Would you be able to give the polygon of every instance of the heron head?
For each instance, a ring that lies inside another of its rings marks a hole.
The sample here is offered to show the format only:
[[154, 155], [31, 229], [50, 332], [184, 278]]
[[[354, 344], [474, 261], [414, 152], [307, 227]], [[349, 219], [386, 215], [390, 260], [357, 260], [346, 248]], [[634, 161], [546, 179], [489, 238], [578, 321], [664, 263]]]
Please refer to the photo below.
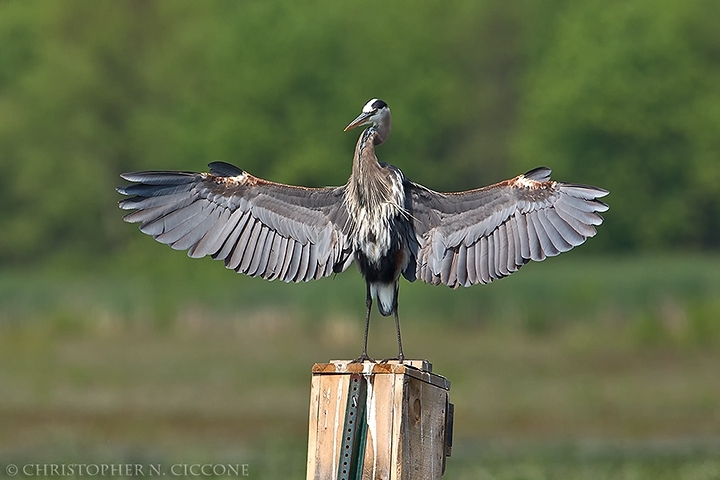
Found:
[[350, 130], [362, 125], [368, 125], [385, 126], [389, 127], [390, 119], [390, 110], [387, 104], [382, 100], [374, 98], [367, 102], [364, 106], [361, 114], [357, 117], [346, 127], [344, 131]]

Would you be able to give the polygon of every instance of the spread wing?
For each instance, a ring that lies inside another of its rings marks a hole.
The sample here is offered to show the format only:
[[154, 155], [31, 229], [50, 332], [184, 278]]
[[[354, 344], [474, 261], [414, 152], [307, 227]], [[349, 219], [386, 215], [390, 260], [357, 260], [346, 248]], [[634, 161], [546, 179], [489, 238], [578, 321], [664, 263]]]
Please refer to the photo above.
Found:
[[343, 201], [344, 187], [310, 188], [285, 185], [266, 181], [253, 176], [234, 166], [223, 162], [212, 162], [209, 173], [179, 172], [142, 172], [123, 174], [122, 178], [134, 184], [118, 188], [118, 192], [132, 197], [119, 202], [120, 208], [135, 211], [124, 216], [125, 222], [140, 223], [140, 230], [177, 250], [187, 250], [190, 257], [210, 255], [215, 259], [224, 260], [226, 267], [238, 272], [271, 280], [279, 278], [287, 282], [317, 279], [345, 269], [352, 260], [346, 230], [347, 214]]
[[438, 193], [408, 181], [409, 203], [407, 208], [412, 218], [416, 243], [410, 246], [415, 258], [403, 274], [411, 281], [417, 278], [432, 284], [444, 284], [454, 288], [480, 283], [484, 284], [513, 273], [530, 260], [541, 261], [577, 246], [596, 234], [595, 225], [601, 225], [603, 218], [597, 213], [607, 211], [608, 205], [596, 199], [606, 196], [608, 191], [595, 187], [550, 181], [550, 169], [541, 167], [509, 180], [479, 189], [454, 193]]

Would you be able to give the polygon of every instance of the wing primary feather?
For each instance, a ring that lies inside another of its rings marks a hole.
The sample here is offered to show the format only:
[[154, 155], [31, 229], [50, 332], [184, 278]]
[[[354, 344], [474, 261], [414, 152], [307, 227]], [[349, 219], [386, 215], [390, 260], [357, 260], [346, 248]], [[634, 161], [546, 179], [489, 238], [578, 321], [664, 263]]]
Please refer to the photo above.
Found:
[[440, 277], [442, 283], [448, 285], [452, 264], [453, 250], [446, 250], [444, 256], [441, 261], [440, 270]]
[[152, 185], [178, 184], [189, 183], [195, 181], [199, 174], [192, 172], [181, 172], [159, 171], [145, 171], [143, 172], [133, 172], [120, 174], [120, 177], [127, 181], [141, 184]]
[[247, 273], [250, 265], [253, 260], [256, 253], [256, 249], [258, 242], [258, 238], [264, 226], [261, 222], [256, 219], [249, 237], [247, 240], [247, 245], [242, 256], [242, 261], [239, 266], [239, 272]]
[[308, 262], [308, 266], [304, 278], [305, 281], [308, 281], [314, 278], [318, 267], [317, 261], [318, 245], [316, 244], [309, 243]]
[[593, 212], [602, 211], [603, 206], [607, 206], [604, 203], [592, 200], [588, 200], [575, 197], [568, 194], [564, 194], [566, 195], [562, 195], [558, 202], [564, 203], [582, 212], [590, 213]]
[[538, 218], [553, 245], [558, 253], [566, 252], [572, 248], [572, 245], [564, 239], [562, 235], [555, 227], [548, 217], [548, 213], [552, 211], [548, 209], [537, 211]]
[[458, 248], [457, 261], [457, 281], [459, 285], [465, 286], [469, 285], [468, 281], [467, 262], [467, 247], [461, 243]]
[[515, 245], [515, 236], [513, 232], [511, 223], [509, 221], [503, 224], [505, 232], [506, 241], [505, 263], [505, 267], [508, 274], [512, 273], [517, 270], [515, 259], [516, 252]]
[[173, 249], [180, 250], [186, 250], [195, 246], [212, 227], [213, 227], [220, 217], [220, 210], [211, 204], [206, 207], [208, 211], [205, 218], [185, 235], [177, 241], [171, 245]]
[[[121, 208], [126, 209], [137, 208], [142, 205], [150, 199], [155, 198], [169, 197], [177, 195], [190, 197], [194, 199], [198, 199], [198, 192], [193, 184], [176, 184], [160, 186], [140, 184], [132, 185], [117, 189], [119, 193], [130, 196], [134, 195], [133, 197], [120, 201]], [[163, 202], [163, 200], [158, 201]]]
[[193, 217], [202, 209], [202, 204], [196, 200], [181, 208], [174, 209], [166, 215], [159, 217], [152, 221], [144, 223], [140, 226], [140, 230], [144, 233], [152, 236], [156, 239], [161, 235], [172, 230]]
[[263, 253], [262, 257], [260, 261], [256, 275], [265, 278], [272, 272], [267, 270], [269, 269], [270, 258], [273, 254], [273, 248], [275, 244], [275, 236], [279, 237], [280, 235], [270, 228], [264, 242]]
[[199, 201], [187, 207], [182, 211], [176, 211], [160, 220], [164, 222], [171, 216], [175, 217], [170, 221], [168, 221], [169, 227], [165, 229], [163, 233], [153, 236], [156, 240], [162, 243], [170, 245], [177, 241], [201, 223], [205, 218], [202, 202]]
[[523, 263], [523, 259], [522, 255], [520, 235], [518, 231], [517, 223], [515, 217], [511, 217], [508, 222], [509, 227], [508, 231], [512, 233], [514, 248], [514, 252], [510, 252], [515, 256], [511, 259], [516, 268]]
[[475, 257], [476, 249], [476, 243], [467, 247], [466, 248], [466, 259], [467, 277], [469, 285], [472, 285], [478, 283], [478, 278], [476, 270], [476, 261]]
[[281, 271], [279, 277], [282, 281], [287, 282], [293, 281], [290, 270], [294, 256], [294, 251], [297, 244], [292, 238], [288, 238], [288, 241]]
[[561, 204], [563, 203], [559, 203], [554, 207], [560, 217], [564, 220], [576, 231], [585, 238], [595, 236], [596, 231], [592, 224], [589, 224], [578, 218], [583, 213]]
[[532, 218], [532, 211], [525, 216], [528, 234], [529, 243], [530, 249], [530, 258], [535, 261], [541, 261], [545, 259], [542, 249], [539, 237], [535, 223]]
[[276, 278], [283, 280], [285, 280], [285, 275], [289, 266], [292, 257], [293, 245], [296, 243], [291, 238], [283, 237], [280, 247], [278, 258], [278, 263], [276, 267], [277, 273]]
[[[231, 217], [231, 221], [229, 221], [227, 227], [222, 230], [218, 237], [223, 242], [220, 250], [211, 258], [224, 260], [227, 268], [235, 269], [237, 267], [229, 264], [229, 257], [232, 256], [239, 238], [245, 229], [245, 227], [250, 217], [250, 213], [248, 212], [243, 213], [239, 211], [235, 211]], [[237, 219], [233, 218], [239, 213], [240, 214]]]
[[328, 257], [323, 263], [318, 263], [318, 267], [314, 278], [317, 279], [321, 278], [325, 276], [329, 276], [332, 272], [333, 266], [332, 258], [336, 258], [335, 253], [335, 249], [334, 247], [330, 249], [329, 248]]
[[[141, 231], [144, 225], [148, 224], [155, 220], [168, 214], [173, 211], [181, 209], [192, 203], [197, 199], [194, 196], [183, 193], [176, 196], [177, 198], [170, 202], [161, 203], [159, 202], [155, 205], [149, 207], [139, 202], [132, 204], [125, 202], [120, 202], [120, 207], [124, 209], [137, 209], [136, 211], [129, 213], [123, 217], [124, 221], [131, 223], [137, 223], [142, 222]], [[157, 197], [160, 199], [165, 199], [168, 197]]]
[[242, 213], [233, 219], [233, 213], [228, 209], [219, 208], [221, 211], [217, 220], [213, 226], [207, 231], [200, 241], [193, 246], [188, 252], [188, 255], [193, 258], [200, 258], [208, 254], [212, 254], [219, 250], [222, 239], [220, 235], [228, 226], [231, 221], [236, 224]]
[[480, 250], [480, 255], [476, 259], [477, 264], [476, 267], [479, 272], [482, 283], [488, 284], [491, 280], [488, 268], [489, 249], [488, 245], [488, 241], [487, 237], [482, 237], [478, 243]]
[[147, 225], [179, 208], [183, 208], [193, 202], [194, 198], [188, 198], [180, 205], [171, 204], [145, 209], [137, 210], [128, 214], [123, 217], [123, 220], [128, 223], [141, 223], [140, 230], [143, 231]]
[[442, 261], [446, 253], [446, 249], [445, 244], [442, 239], [442, 235], [438, 232], [434, 232], [436, 233], [431, 237], [430, 244], [432, 255], [430, 259], [430, 266], [432, 270], [433, 275], [441, 276], [442, 265]]
[[278, 247], [278, 254], [276, 263], [274, 267], [274, 274], [269, 278], [272, 280], [283, 277], [283, 270], [286, 266], [286, 264], [289, 260], [287, 255], [288, 249], [288, 244], [293, 241], [286, 237], [281, 237], [280, 243]]
[[[237, 240], [231, 247], [232, 251], [227, 266], [239, 272], [242, 272], [241, 265], [245, 252], [248, 247], [249, 238], [259, 222], [256, 222], [248, 212], [249, 219], [244, 225], [242, 231]], [[239, 224], [236, 230], [241, 226]]]
[[302, 245], [296, 242], [293, 242], [293, 250], [292, 255], [291, 262], [289, 266], [285, 280], [289, 282], [295, 281], [299, 268], [302, 255]]
[[498, 246], [496, 252], [496, 258], [497, 270], [502, 276], [506, 276], [510, 274], [507, 267], [508, 263], [508, 239], [506, 226], [503, 222], [497, 229], [498, 235]]
[[555, 256], [560, 253], [554, 245], [540, 218], [542, 210], [537, 210], [531, 213], [531, 218], [537, 232], [543, 254], [546, 256]]
[[450, 271], [447, 285], [454, 289], [458, 287], [458, 279], [457, 275], [458, 269], [458, 252], [453, 249], [451, 257], [451, 264]]
[[308, 242], [302, 246], [301, 251], [300, 261], [297, 274], [294, 280], [296, 282], [304, 281], [306, 273], [308, 268], [310, 253], [310, 248], [311, 244]]
[[157, 196], [136, 196], [119, 202], [120, 208], [125, 210], [136, 209], [140, 212], [162, 207], [174, 206], [177, 210], [197, 199], [197, 195], [191, 193], [189, 188], [188, 190], [173, 194]]
[[581, 235], [564, 220], [559, 215], [555, 209], [547, 209], [546, 214], [548, 219], [569, 245], [573, 246], [577, 246], [581, 244], [585, 241], [585, 237]]
[[491, 279], [496, 279], [501, 277], [498, 271], [498, 251], [499, 241], [498, 234], [497, 230], [494, 230], [492, 235], [488, 236], [488, 268], [489, 274]]
[[255, 245], [250, 244], [250, 237], [260, 223], [251, 216], [243, 229], [242, 234], [235, 245], [234, 244], [232, 255], [230, 259], [230, 263], [236, 272], [243, 272], [242, 263], [244, 257], [245, 259], [245, 253], [248, 249], [252, 249]]
[[[585, 200], [594, 200], [606, 196], [609, 192], [606, 190], [594, 187], [584, 185], [565, 183], [560, 183], [558, 188], [562, 191], [574, 197], [581, 198]], [[602, 204], [606, 207], [608, 205]]]
[[273, 240], [267, 262], [267, 266], [263, 275], [263, 278], [270, 280], [276, 278], [278, 271], [276, 268], [280, 254], [280, 247], [282, 243], [284, 237], [279, 234], [275, 233], [273, 239]]
[[261, 275], [264, 270], [264, 265], [261, 265], [264, 257], [266, 262], [266, 254], [269, 254], [269, 249], [265, 243], [269, 233], [269, 228], [263, 224], [255, 243], [255, 248], [252, 257], [252, 259], [248, 266], [247, 274], [251, 276]]
[[527, 259], [531, 258], [530, 243], [530, 232], [527, 223], [527, 219], [525, 215], [518, 213], [513, 217], [516, 223], [518, 235], [520, 241], [521, 251], [521, 255], [523, 259]]

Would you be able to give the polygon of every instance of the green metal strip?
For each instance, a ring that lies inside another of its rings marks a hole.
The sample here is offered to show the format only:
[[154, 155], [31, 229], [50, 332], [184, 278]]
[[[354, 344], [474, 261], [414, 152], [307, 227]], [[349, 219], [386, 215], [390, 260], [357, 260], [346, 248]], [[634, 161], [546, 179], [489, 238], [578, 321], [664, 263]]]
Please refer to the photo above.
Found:
[[366, 413], [367, 391], [367, 381], [363, 374], [351, 374], [347, 404], [346, 407], [341, 451], [338, 468], [337, 480], [360, 480], [362, 476], [363, 461], [367, 429]]

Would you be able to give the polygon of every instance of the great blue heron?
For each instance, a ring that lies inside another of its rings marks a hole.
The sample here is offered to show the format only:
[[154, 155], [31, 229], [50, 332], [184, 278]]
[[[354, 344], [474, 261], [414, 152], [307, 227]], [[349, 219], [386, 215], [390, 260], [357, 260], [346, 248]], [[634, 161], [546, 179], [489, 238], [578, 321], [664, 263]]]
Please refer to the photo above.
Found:
[[187, 250], [190, 257], [210, 256], [225, 262], [226, 267], [247, 275], [288, 282], [308, 281], [344, 271], [354, 259], [366, 283], [366, 320], [362, 354], [356, 361], [371, 360], [366, 351], [372, 302], [376, 297], [381, 315], [395, 314], [399, 361], [404, 360], [398, 315], [398, 286], [401, 273], [407, 280], [457, 287], [489, 282], [513, 273], [530, 260], [540, 261], [568, 250], [594, 235], [608, 205], [598, 200], [609, 192], [596, 187], [550, 181], [550, 169], [542, 167], [487, 187], [462, 192], [438, 193], [407, 179], [398, 168], [378, 161], [374, 149], [389, 137], [392, 113], [384, 101], [372, 98], [345, 130], [369, 124], [357, 141], [350, 180], [341, 187], [311, 188], [286, 185], [263, 180], [225, 162], [210, 162], [208, 173], [152, 171], [122, 174], [122, 178], [133, 183], [117, 190], [131, 197], [120, 202], [121, 209], [136, 210], [123, 218], [128, 222], [139, 222], [141, 231], [178, 250]]

